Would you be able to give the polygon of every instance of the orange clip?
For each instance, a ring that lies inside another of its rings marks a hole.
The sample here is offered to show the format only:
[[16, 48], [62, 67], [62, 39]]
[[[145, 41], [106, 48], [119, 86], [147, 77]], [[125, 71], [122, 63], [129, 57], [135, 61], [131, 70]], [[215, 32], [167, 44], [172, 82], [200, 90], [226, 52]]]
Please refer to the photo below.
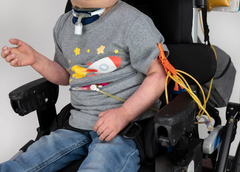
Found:
[[159, 57], [160, 61], [161, 60], [165, 70], [165, 71], [167, 75], [169, 70], [173, 76], [177, 76], [177, 73], [175, 68], [170, 64], [165, 55], [164, 52], [163, 48], [161, 43], [159, 43], [158, 46], [160, 50]]
[[[160, 50], [159, 57], [159, 58], [161, 61], [165, 70], [165, 71], [167, 75], [169, 70], [170, 72], [173, 76], [177, 77], [177, 73], [176, 70], [170, 63], [167, 59], [166, 57], [161, 43], [159, 43], [158, 46]], [[179, 90], [178, 84], [175, 82], [174, 90], [177, 91]], [[181, 85], [180, 87], [182, 88]]]

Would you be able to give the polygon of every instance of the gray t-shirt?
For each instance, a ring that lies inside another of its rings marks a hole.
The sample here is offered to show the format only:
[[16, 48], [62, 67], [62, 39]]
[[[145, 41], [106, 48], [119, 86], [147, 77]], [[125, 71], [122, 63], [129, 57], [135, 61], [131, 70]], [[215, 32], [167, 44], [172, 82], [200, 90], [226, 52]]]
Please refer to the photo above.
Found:
[[[139, 88], [145, 77], [151, 63], [159, 54], [158, 43], [162, 43], [165, 52], [169, 51], [164, 43], [164, 39], [160, 32], [155, 27], [151, 19], [147, 16], [131, 6], [119, 0], [116, 5], [100, 18], [92, 23], [84, 26], [81, 36], [74, 34], [74, 25], [72, 21], [73, 15], [69, 12], [61, 16], [54, 27], [54, 38], [56, 45], [56, 51], [54, 60], [71, 72], [70, 81], [71, 102], [75, 109], [71, 111], [71, 115], [68, 123], [73, 127], [85, 130], [92, 130], [98, 118], [99, 113], [108, 109], [119, 107], [124, 103], [116, 99], [109, 97], [98, 92], [83, 89], [92, 84], [99, 84], [104, 83], [101, 90], [126, 100]], [[141, 120], [153, 116], [155, 112], [148, 110], [139, 116], [136, 120]], [[157, 101], [152, 107], [159, 108], [161, 101]]]

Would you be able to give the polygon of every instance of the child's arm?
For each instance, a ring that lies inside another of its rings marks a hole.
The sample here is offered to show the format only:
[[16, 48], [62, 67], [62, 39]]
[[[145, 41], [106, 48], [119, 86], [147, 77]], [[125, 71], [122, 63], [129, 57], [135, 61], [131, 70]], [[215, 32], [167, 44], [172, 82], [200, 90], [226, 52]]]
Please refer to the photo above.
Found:
[[53, 61], [50, 60], [41, 54], [36, 51], [30, 46], [22, 41], [21, 41], [17, 39], [10, 39], [9, 42], [14, 45], [17, 45], [17, 47], [11, 48], [5, 46], [2, 50], [1, 55], [5, 60], [13, 66], [16, 67], [27, 66], [29, 65], [44, 77], [51, 82], [60, 85], [68, 85], [69, 83], [69, 72], [57, 63]]
[[114, 109], [110, 109], [99, 114], [100, 119], [96, 123], [94, 127], [94, 131], [96, 131], [99, 136], [100, 141], [101, 140], [109, 141], [113, 138], [123, 129], [127, 126], [129, 122], [133, 120], [153, 105], [164, 91], [165, 85], [166, 74], [160, 60], [158, 59], [153, 60], [147, 73], [147, 76], [139, 88], [121, 107]]

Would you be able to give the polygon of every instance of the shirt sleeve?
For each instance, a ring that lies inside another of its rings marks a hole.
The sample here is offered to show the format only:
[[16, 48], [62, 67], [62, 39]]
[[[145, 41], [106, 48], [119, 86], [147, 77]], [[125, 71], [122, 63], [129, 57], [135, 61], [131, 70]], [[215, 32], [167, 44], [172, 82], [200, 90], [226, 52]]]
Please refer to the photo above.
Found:
[[62, 67], [66, 69], [69, 68], [69, 64], [68, 63], [64, 57], [64, 55], [61, 48], [60, 43], [61, 27], [63, 25], [63, 21], [65, 21], [61, 18], [63, 18], [63, 14], [58, 20], [55, 25], [53, 31], [53, 36], [55, 44], [55, 50], [54, 61], [55, 61], [61, 65]]
[[131, 65], [132, 63], [133, 68], [140, 72], [145, 74], [147, 73], [151, 63], [154, 59], [158, 57], [160, 51], [157, 44], [161, 43], [163, 47], [163, 48], [166, 55], [167, 57], [169, 53], [167, 47], [164, 43], [164, 38], [162, 35], [155, 26], [151, 19], [149, 17], [144, 14], [141, 14], [135, 21], [132, 25], [128, 33], [126, 44], [127, 44], [128, 49], [130, 57]]

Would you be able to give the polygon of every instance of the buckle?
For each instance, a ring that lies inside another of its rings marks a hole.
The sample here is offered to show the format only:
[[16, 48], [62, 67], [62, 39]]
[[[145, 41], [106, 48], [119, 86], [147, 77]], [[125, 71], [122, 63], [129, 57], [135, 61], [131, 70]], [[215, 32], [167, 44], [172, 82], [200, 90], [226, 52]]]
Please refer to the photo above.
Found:
[[129, 139], [133, 139], [135, 138], [141, 133], [142, 129], [141, 125], [140, 125], [136, 122], [129, 124], [128, 126], [123, 129], [120, 133], [123, 137]]

